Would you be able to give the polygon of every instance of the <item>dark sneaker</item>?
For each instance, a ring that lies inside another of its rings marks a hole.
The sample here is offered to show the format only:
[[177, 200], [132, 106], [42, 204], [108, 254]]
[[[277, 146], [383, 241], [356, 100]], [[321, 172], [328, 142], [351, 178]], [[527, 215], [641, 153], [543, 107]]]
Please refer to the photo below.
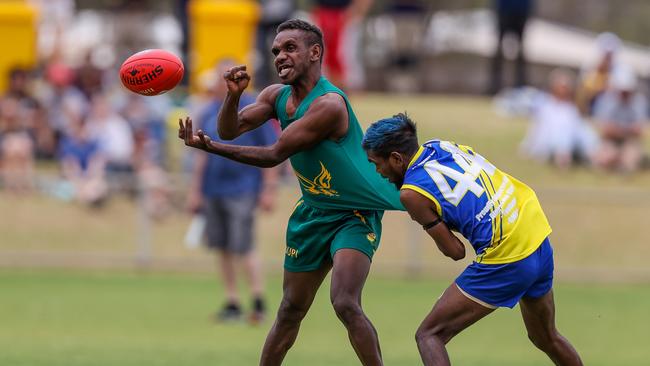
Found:
[[239, 306], [240, 305], [234, 304], [228, 304], [222, 308], [216, 315], [216, 320], [219, 322], [228, 322], [237, 321], [242, 318], [242, 311]]
[[249, 317], [249, 322], [254, 325], [260, 324], [265, 321], [266, 315], [266, 307], [263, 298], [255, 298], [253, 301], [253, 309]]

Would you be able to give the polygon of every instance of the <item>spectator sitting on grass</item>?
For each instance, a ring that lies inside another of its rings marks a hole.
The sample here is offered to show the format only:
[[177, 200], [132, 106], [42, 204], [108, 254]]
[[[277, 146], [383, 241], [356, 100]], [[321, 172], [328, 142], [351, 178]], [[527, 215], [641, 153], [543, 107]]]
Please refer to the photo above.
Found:
[[596, 40], [595, 49], [596, 55], [583, 67], [577, 92], [577, 103], [581, 111], [585, 115], [592, 116], [594, 113], [594, 108], [598, 98], [607, 90], [611, 76], [622, 66], [618, 55], [621, 45], [621, 41], [615, 34], [606, 32], [599, 35]]
[[550, 73], [549, 80], [550, 93], [539, 92], [531, 99], [530, 114], [532, 121], [526, 136], [521, 145], [522, 151], [529, 157], [543, 161], [549, 161], [560, 168], [565, 169], [576, 163], [585, 162], [590, 162], [597, 146], [598, 140], [597, 134], [583, 120], [577, 107], [574, 102], [574, 82], [573, 77], [567, 70], [557, 69]]
[[596, 163], [599, 168], [617, 170], [628, 173], [639, 170], [643, 156], [642, 134], [647, 121], [647, 101], [645, 96], [637, 90], [637, 78], [631, 70], [620, 69], [611, 77], [609, 90], [596, 103], [594, 117], [600, 129], [602, 143], [596, 158]]
[[82, 119], [78, 119], [71, 122], [68, 134], [64, 135], [61, 140], [59, 148], [59, 155], [62, 173], [65, 179], [72, 184], [75, 198], [82, 203], [95, 206], [101, 204], [106, 197], [107, 187], [104, 177], [104, 160], [100, 154], [98, 141], [90, 138]]
[[101, 152], [105, 159], [106, 178], [109, 184], [110, 190], [132, 192], [134, 185], [134, 152], [135, 148], [134, 139], [134, 133], [128, 122], [114, 110], [107, 97], [98, 93], [93, 98], [89, 115], [87, 121], [91, 137], [100, 142], [99, 147]]
[[0, 104], [0, 170], [3, 186], [9, 190], [18, 193], [29, 191], [33, 186], [34, 145], [26, 127], [19, 113], [20, 109], [20, 103], [18, 99], [14, 97], [5, 97]]

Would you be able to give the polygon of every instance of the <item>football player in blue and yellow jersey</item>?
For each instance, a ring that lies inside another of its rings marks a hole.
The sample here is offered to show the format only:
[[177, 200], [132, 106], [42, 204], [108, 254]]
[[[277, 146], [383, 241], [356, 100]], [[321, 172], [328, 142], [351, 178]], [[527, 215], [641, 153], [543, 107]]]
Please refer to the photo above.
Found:
[[417, 139], [415, 124], [403, 113], [374, 123], [366, 132], [362, 143], [369, 160], [375, 164], [377, 171], [400, 189], [400, 199], [414, 221], [418, 222], [434, 240], [441, 252], [455, 260], [465, 258], [465, 246], [452, 231], [460, 233], [470, 242], [476, 253], [476, 258], [446, 290], [417, 330], [416, 337], [419, 350], [425, 365], [450, 365], [445, 345], [452, 337], [499, 307], [512, 307], [519, 303], [530, 340], [558, 365], [582, 365], [579, 355], [569, 342], [555, 328], [555, 311], [552, 288], [553, 270], [553, 250], [548, 238], [551, 229], [534, 191], [523, 183], [501, 171], [469, 147], [446, 141], [432, 140], [420, 146]]

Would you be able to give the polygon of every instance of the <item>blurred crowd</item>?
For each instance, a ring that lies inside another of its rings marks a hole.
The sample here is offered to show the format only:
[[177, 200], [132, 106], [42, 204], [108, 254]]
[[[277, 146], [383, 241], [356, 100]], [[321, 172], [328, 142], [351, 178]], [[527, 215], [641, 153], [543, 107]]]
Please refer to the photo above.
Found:
[[[171, 103], [165, 98], [148, 98], [120, 91], [106, 71], [94, 66], [88, 57], [80, 66], [74, 68], [55, 58], [36, 69], [28, 70], [17, 68], [10, 71], [8, 89], [0, 99], [0, 155], [2, 183], [5, 189], [14, 192], [27, 192], [34, 189], [45, 189], [64, 199], [75, 199], [93, 206], [99, 206], [114, 192], [128, 192], [139, 188], [135, 183], [141, 183], [152, 192], [165, 189], [165, 119]], [[39, 160], [54, 163], [62, 179], [39, 180], [34, 174], [34, 164]], [[152, 213], [161, 211], [152, 207]]]
[[528, 116], [530, 120], [528, 131], [521, 145], [522, 152], [530, 158], [550, 163], [562, 169], [577, 165], [584, 165], [602, 171], [633, 173], [647, 166], [648, 158], [644, 150], [643, 134], [649, 118], [649, 110], [644, 90], [632, 68], [624, 63], [619, 55], [622, 43], [618, 37], [611, 33], [603, 33], [597, 37], [594, 47], [594, 56], [587, 60], [577, 76], [571, 70], [559, 68], [549, 74], [547, 91], [526, 87], [508, 89], [497, 95], [496, 102], [502, 111]]

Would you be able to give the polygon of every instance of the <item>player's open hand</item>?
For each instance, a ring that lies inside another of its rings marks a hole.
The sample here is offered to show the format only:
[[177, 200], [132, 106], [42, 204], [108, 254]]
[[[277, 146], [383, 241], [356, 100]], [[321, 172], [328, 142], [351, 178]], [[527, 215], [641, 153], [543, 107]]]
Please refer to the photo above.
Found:
[[241, 95], [248, 85], [251, 79], [249, 74], [247, 73], [245, 65], [241, 65], [230, 68], [226, 71], [223, 76], [226, 81], [228, 90], [232, 94]]
[[186, 146], [192, 147], [207, 151], [210, 145], [211, 138], [205, 134], [201, 129], [195, 135], [193, 132], [192, 121], [190, 117], [186, 117], [184, 123], [182, 119], [179, 119], [179, 130], [178, 137], [184, 140]]

